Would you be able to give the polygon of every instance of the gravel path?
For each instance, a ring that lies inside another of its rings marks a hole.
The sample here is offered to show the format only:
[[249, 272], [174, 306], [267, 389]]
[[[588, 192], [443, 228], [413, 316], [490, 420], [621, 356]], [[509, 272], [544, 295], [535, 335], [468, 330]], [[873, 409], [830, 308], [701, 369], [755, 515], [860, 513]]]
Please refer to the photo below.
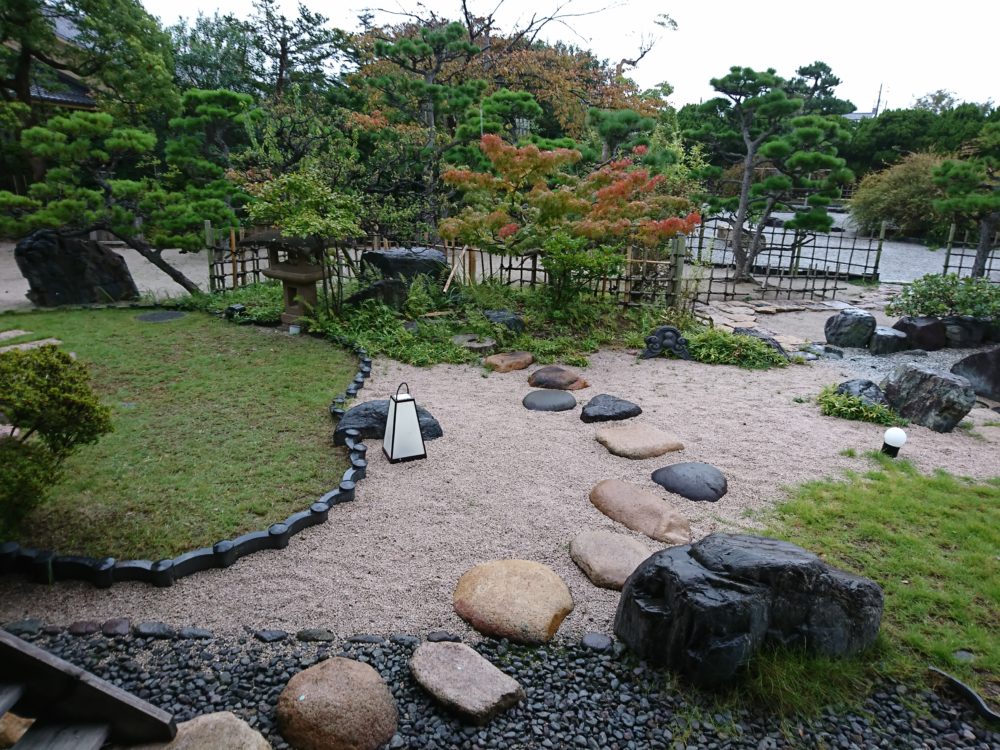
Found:
[[346, 656], [372, 665], [388, 683], [400, 713], [399, 728], [387, 747], [433, 749], [454, 748], [637, 750], [652, 748], [687, 750], [775, 750], [779, 748], [842, 748], [846, 750], [877, 748], [960, 748], [994, 750], [1000, 746], [1000, 734], [985, 727], [960, 704], [930, 691], [915, 693], [898, 684], [883, 683], [854, 711], [828, 709], [813, 719], [783, 719], [767, 711], [719, 710], [705, 694], [679, 686], [663, 673], [650, 670], [619, 650], [603, 654], [577, 645], [530, 648], [489, 641], [476, 644], [477, 650], [522, 684], [527, 698], [484, 728], [466, 726], [436, 706], [410, 676], [407, 662], [418, 639], [401, 635], [383, 643], [299, 643], [292, 640], [266, 645], [249, 638], [197, 640], [158, 640], [133, 638], [75, 637], [64, 634], [34, 638], [38, 644], [173, 713], [179, 722], [208, 711], [231, 710], [264, 734], [277, 750], [289, 747], [276, 731], [275, 703], [290, 676], [328, 656]]
[[[719, 529], [740, 529], [752, 524], [754, 515], [786, 496], [784, 487], [866, 466], [868, 460], [840, 455], [848, 447], [860, 453], [881, 446], [882, 427], [820, 416], [812, 398], [823, 385], [856, 376], [850, 360], [791, 366], [759, 373], [667, 359], [639, 361], [630, 353], [605, 351], [594, 355], [584, 375], [592, 385], [574, 395], [582, 402], [602, 391], [635, 401], [645, 410], [638, 420], [675, 433], [687, 448], [657, 459], [634, 461], [612, 456], [594, 440], [595, 426], [581, 423], [578, 410], [559, 413], [528, 412], [520, 404], [528, 389], [526, 371], [487, 376], [475, 367], [447, 365], [421, 369], [378, 360], [363, 399], [386, 398], [402, 380], [443, 426], [444, 437], [429, 443], [426, 461], [389, 465], [382, 455], [380, 441], [371, 441], [369, 477], [360, 485], [356, 502], [333, 508], [329, 522], [296, 535], [286, 550], [255, 553], [226, 570], [212, 570], [183, 579], [165, 590], [131, 582], [100, 591], [79, 582], [46, 588], [15, 577], [0, 579], [0, 623], [34, 615], [48, 624], [119, 617], [207, 627], [222, 633], [239, 633], [244, 626], [281, 628], [328, 627], [339, 634], [421, 632], [442, 628], [472, 636], [452, 608], [452, 591], [461, 574], [476, 564], [496, 558], [529, 558], [549, 565], [569, 584], [576, 606], [560, 632], [570, 638], [592, 630], [609, 633], [618, 593], [593, 587], [568, 557], [568, 544], [578, 532], [589, 529], [627, 531], [598, 512], [587, 499], [590, 488], [603, 479], [622, 478], [656, 490], [649, 473], [669, 463], [697, 460], [715, 464], [729, 479], [729, 493], [715, 504], [693, 503], [673, 495], [671, 503], [690, 518], [697, 538]], [[978, 437], [961, 429], [946, 435], [911, 426], [904, 454], [925, 471], [940, 467], [956, 474], [982, 478], [1000, 475], [1000, 428], [983, 426]], [[977, 426], [998, 415], [980, 407], [969, 416]], [[653, 552], [654, 541], [632, 534]]]

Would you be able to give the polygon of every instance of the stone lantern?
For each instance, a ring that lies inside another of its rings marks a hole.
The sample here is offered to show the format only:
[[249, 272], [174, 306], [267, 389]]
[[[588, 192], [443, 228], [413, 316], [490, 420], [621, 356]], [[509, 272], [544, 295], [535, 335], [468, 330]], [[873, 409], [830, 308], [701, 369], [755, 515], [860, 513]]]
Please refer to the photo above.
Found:
[[[261, 272], [267, 277], [282, 281], [285, 310], [281, 316], [281, 322], [286, 325], [294, 324], [318, 303], [317, 282], [323, 279], [325, 274], [324, 268], [315, 262], [311, 245], [299, 240], [271, 240], [267, 244], [269, 259], [269, 268]], [[279, 262], [279, 253], [286, 250], [286, 260]]]

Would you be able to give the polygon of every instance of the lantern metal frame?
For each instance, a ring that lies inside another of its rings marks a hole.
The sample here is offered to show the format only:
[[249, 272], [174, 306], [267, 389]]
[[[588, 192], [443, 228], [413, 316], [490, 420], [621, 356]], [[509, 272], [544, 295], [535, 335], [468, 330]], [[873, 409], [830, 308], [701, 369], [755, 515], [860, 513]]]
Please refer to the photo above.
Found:
[[[408, 383], [403, 382], [398, 387], [396, 393], [390, 396], [389, 408], [386, 417], [386, 429], [383, 439], [383, 453], [392, 464], [418, 460], [426, 458], [426, 448], [419, 422], [419, 417], [415, 400], [409, 391]], [[397, 426], [397, 417], [401, 403], [407, 405], [412, 404], [414, 418], [417, 428], [417, 436], [420, 441], [421, 450], [419, 454], [415, 454], [399, 458], [394, 458], [398, 433]], [[387, 445], [386, 438], [389, 434], [391, 425], [392, 430], [391, 439]], [[400, 391], [405, 387], [407, 392], [400, 398]]]

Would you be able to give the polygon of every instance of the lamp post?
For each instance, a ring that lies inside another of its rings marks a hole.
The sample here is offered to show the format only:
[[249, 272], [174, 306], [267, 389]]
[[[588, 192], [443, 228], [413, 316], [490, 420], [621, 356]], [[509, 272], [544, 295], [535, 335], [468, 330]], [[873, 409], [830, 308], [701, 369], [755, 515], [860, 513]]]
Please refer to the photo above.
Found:
[[901, 429], [897, 427], [891, 427], [884, 432], [884, 440], [881, 452], [893, 458], [897, 456], [900, 449], [905, 443], [907, 439], [906, 433]]
[[[383, 452], [392, 463], [426, 458], [426, 450], [420, 428], [416, 404], [406, 383], [402, 383], [397, 389], [396, 393], [390, 397], [383, 443]], [[399, 393], [405, 387], [406, 393]]]

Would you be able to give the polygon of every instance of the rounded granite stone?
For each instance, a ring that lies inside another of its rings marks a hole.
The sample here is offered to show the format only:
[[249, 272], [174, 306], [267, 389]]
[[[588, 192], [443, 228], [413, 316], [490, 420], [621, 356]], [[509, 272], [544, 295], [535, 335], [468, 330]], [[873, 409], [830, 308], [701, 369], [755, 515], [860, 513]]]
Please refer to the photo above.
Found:
[[726, 477], [715, 467], [704, 462], [688, 462], [675, 464], [659, 469], [652, 473], [652, 480], [667, 490], [693, 501], [715, 502], [725, 495], [728, 489]]
[[522, 401], [525, 408], [538, 411], [564, 411], [574, 409], [577, 404], [576, 399], [566, 391], [556, 390], [539, 390], [528, 393]]

